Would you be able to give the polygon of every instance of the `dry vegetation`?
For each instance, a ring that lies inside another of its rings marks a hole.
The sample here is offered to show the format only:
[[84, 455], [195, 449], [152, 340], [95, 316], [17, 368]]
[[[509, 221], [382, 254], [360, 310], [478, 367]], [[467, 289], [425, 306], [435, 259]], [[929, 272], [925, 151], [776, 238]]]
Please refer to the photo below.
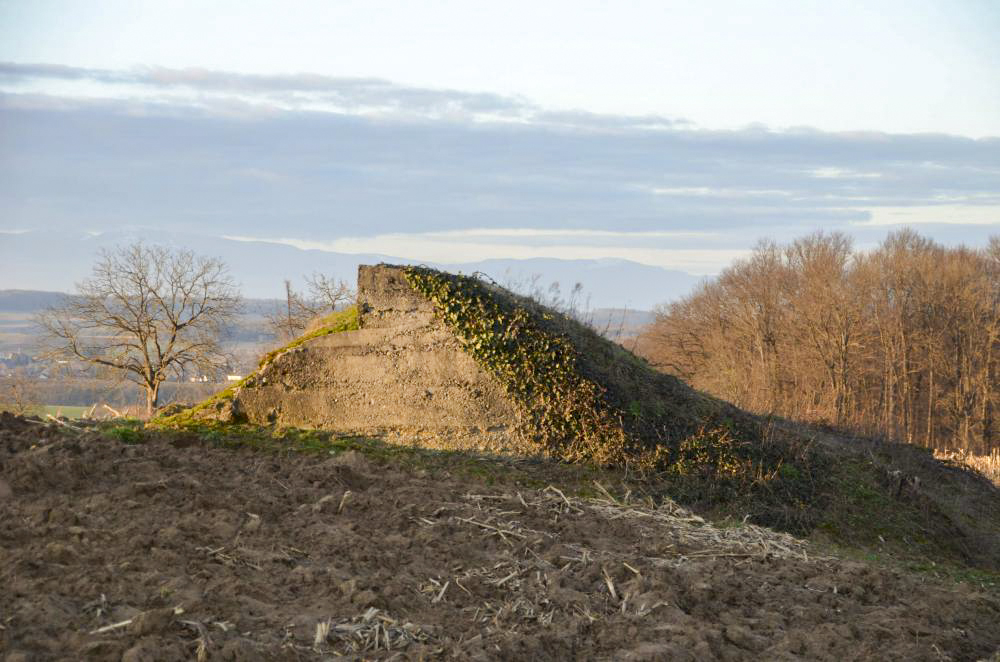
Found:
[[847, 236], [818, 233], [784, 246], [764, 241], [749, 258], [734, 265], [684, 299], [663, 309], [640, 343], [642, 353], [656, 365], [699, 388], [751, 411], [831, 424], [875, 437], [988, 456], [999, 444], [995, 412], [1000, 402], [997, 378], [1000, 355], [1000, 237], [994, 237], [985, 249], [945, 248], [907, 229], [890, 235], [877, 249], [863, 253], [854, 251]]
[[990, 455], [976, 455], [961, 451], [935, 451], [935, 457], [942, 460], [960, 463], [977, 471], [989, 479], [1000, 488], [1000, 449], [994, 449]]
[[0, 378], [0, 411], [6, 410], [19, 415], [25, 415], [38, 404], [37, 389], [34, 381], [22, 370], [18, 370], [6, 378]]

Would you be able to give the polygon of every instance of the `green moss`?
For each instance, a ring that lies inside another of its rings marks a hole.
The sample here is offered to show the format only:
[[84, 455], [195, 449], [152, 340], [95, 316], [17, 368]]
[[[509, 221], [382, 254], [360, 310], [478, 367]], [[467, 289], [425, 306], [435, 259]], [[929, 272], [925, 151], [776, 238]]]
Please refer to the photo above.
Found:
[[352, 305], [341, 311], [336, 311], [322, 318], [318, 322], [321, 326], [317, 329], [301, 336], [284, 346], [265, 354], [259, 362], [259, 368], [262, 368], [280, 354], [302, 345], [310, 340], [330, 334], [360, 329], [358, 305]]
[[250, 375], [194, 406], [169, 416], [160, 416], [151, 420], [151, 425], [168, 427], [173, 426], [184, 425], [198, 419], [200, 414], [232, 400], [237, 390], [247, 382], [253, 375]]
[[261, 358], [257, 372], [245, 377], [238, 382], [198, 404], [175, 414], [156, 418], [151, 422], [155, 425], [168, 427], [186, 425], [197, 420], [201, 413], [220, 406], [232, 400], [238, 390], [243, 386], [278, 355], [302, 345], [312, 339], [331, 334], [359, 329], [359, 314], [357, 305], [353, 305], [343, 310], [331, 313], [320, 320], [320, 328], [299, 337], [282, 347], [266, 354]]
[[104, 433], [116, 440], [126, 444], [135, 444], [142, 443], [143, 439], [140, 427], [129, 425], [118, 425], [105, 429]]

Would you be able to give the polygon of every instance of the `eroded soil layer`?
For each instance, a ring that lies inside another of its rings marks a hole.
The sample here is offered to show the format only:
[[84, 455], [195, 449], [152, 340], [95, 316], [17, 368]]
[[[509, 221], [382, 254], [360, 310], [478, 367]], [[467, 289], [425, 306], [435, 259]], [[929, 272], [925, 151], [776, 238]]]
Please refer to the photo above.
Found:
[[37, 423], [6, 419], [0, 433], [0, 647], [6, 659], [209, 660], [318, 660], [343, 655], [357, 659], [606, 660], [847, 660], [971, 660], [992, 656], [1000, 647], [1000, 600], [962, 585], [944, 585], [865, 564], [812, 556], [800, 540], [754, 527], [717, 529], [670, 503], [656, 508], [618, 501], [569, 499], [555, 489], [513, 491], [374, 464], [354, 451], [339, 455], [280, 455], [219, 449], [195, 437], [173, 436], [131, 446], [90, 431], [69, 435]]

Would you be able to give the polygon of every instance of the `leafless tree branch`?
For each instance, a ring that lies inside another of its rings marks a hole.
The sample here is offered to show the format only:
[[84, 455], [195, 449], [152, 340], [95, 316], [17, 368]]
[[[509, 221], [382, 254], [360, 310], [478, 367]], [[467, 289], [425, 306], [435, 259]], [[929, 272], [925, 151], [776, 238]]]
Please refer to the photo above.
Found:
[[192, 368], [212, 373], [224, 368], [228, 358], [219, 343], [222, 332], [240, 310], [241, 298], [225, 264], [218, 259], [198, 256], [188, 250], [176, 250], [137, 243], [101, 253], [90, 276], [78, 284], [76, 294], [38, 315], [38, 322], [44, 331], [46, 356], [99, 365], [118, 373], [145, 389], [147, 414], [151, 414], [157, 405], [160, 385], [170, 376], [178, 376]]

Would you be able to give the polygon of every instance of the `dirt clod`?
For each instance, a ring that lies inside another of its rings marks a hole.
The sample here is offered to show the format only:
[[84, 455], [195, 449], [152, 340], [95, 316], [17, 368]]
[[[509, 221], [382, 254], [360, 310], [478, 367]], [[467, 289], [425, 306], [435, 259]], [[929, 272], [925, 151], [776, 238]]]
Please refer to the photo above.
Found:
[[129, 633], [141, 636], [161, 632], [165, 630], [173, 623], [175, 616], [174, 609], [170, 608], [165, 608], [146, 611], [140, 613], [134, 617], [128, 627]]

